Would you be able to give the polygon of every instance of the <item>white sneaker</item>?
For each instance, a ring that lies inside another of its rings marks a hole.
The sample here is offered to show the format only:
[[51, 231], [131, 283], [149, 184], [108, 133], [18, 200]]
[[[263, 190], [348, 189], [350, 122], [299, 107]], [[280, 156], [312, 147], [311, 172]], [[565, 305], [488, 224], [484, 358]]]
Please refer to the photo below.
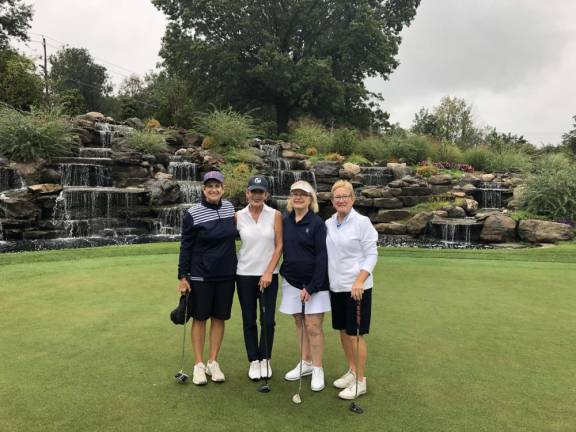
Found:
[[366, 394], [367, 390], [367, 386], [366, 377], [362, 381], [358, 381], [357, 394], [356, 391], [356, 381], [352, 382], [347, 388], [339, 392], [338, 396], [342, 399], [348, 400], [352, 400], [364, 394]]
[[319, 367], [313, 367], [312, 373], [311, 386], [311, 390], [314, 391], [321, 391], [325, 386], [324, 375], [323, 368]]
[[355, 378], [355, 374], [349, 369], [345, 374], [333, 382], [333, 386], [340, 389], [344, 389], [348, 387], [350, 384], [354, 383]]
[[193, 373], [193, 383], [196, 385], [204, 385], [207, 383], [206, 372], [206, 367], [201, 361], [194, 366]]
[[206, 374], [210, 376], [211, 376], [211, 380], [214, 382], [220, 383], [225, 381], [225, 377], [219, 366], [218, 362], [214, 361], [211, 362], [209, 361], [206, 366]]
[[264, 359], [260, 361], [260, 374], [261, 378], [271, 378], [272, 376], [272, 370], [271, 366], [270, 359]]
[[[289, 381], [294, 381], [299, 379], [300, 377], [300, 361], [295, 368], [286, 373], [284, 378]], [[307, 361], [302, 361], [302, 376], [312, 375], [312, 363], [306, 362]]]
[[260, 362], [257, 360], [250, 362], [250, 365], [248, 373], [249, 378], [254, 381], [261, 379], [261, 369]]

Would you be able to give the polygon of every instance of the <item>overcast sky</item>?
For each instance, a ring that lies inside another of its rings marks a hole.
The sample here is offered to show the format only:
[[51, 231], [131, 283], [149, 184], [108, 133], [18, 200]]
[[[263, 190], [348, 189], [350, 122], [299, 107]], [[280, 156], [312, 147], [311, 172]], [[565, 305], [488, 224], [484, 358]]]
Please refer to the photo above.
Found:
[[[388, 81], [372, 78], [368, 83], [369, 89], [383, 93], [385, 99], [384, 108], [391, 113], [391, 120], [409, 128], [415, 113], [422, 107], [432, 108], [446, 95], [462, 97], [473, 104], [477, 124], [495, 126], [498, 130], [523, 135], [534, 143], [559, 143], [562, 134], [573, 128], [572, 116], [576, 114], [576, 0], [423, 0], [412, 25], [404, 30], [398, 58], [401, 64]], [[147, 0], [35, 0], [30, 2], [35, 10], [30, 37], [36, 42], [42, 33], [47, 37], [49, 55], [65, 44], [88, 49], [97, 62], [107, 67], [114, 82], [118, 83], [132, 73], [143, 74], [155, 68], [166, 21], [163, 15]], [[41, 44], [31, 41], [23, 50], [30, 55], [41, 55]]]

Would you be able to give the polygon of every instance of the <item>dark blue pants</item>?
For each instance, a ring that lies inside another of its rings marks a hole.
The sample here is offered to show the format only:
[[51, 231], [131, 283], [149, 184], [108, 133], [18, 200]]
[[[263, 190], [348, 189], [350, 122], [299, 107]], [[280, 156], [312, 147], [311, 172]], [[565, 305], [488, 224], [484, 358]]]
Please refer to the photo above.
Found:
[[[271, 358], [275, 326], [275, 312], [278, 289], [278, 275], [274, 274], [271, 284], [261, 294], [258, 285], [261, 276], [237, 276], [237, 290], [242, 312], [244, 337], [247, 355], [250, 362], [267, 358]], [[260, 316], [260, 324], [262, 330], [263, 320], [266, 324], [266, 339], [268, 351], [266, 354], [264, 335], [262, 331], [258, 342], [258, 334], [257, 319], [259, 306], [257, 302], [260, 295], [262, 304], [265, 308], [265, 317]]]

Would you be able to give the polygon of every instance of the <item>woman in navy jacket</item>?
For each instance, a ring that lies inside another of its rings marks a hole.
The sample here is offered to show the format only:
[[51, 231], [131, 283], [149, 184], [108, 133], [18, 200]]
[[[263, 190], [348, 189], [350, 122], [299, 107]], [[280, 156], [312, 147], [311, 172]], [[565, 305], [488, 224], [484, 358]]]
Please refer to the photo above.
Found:
[[[301, 362], [284, 376], [286, 380], [296, 380], [300, 378], [300, 370], [303, 376], [312, 375], [311, 388], [314, 392], [324, 389], [324, 374], [322, 366], [322, 358], [324, 345], [322, 324], [325, 312], [330, 311], [330, 302], [327, 272], [326, 229], [324, 221], [317, 215], [318, 207], [315, 191], [307, 181], [297, 181], [292, 185], [287, 208], [290, 213], [283, 219], [283, 262], [280, 272], [283, 278], [282, 285], [282, 302], [280, 306], [281, 312], [293, 315], [299, 337], [303, 332]], [[301, 314], [303, 302], [305, 306], [305, 318]]]
[[[213, 382], [223, 382], [225, 377], [221, 370], [217, 360], [224, 334], [225, 322], [230, 318], [235, 286], [235, 275], [237, 263], [235, 247], [236, 230], [233, 205], [222, 198], [224, 191], [224, 177], [219, 171], [209, 171], [203, 177], [203, 200], [186, 211], [183, 220], [178, 272], [178, 289], [183, 294], [190, 292], [191, 316], [193, 320], [191, 333], [195, 362], [193, 377], [193, 384], [202, 385], [207, 383], [206, 375], [210, 375]], [[208, 362], [204, 366], [203, 357], [206, 329], [206, 320], [211, 319], [209, 338], [210, 345]]]

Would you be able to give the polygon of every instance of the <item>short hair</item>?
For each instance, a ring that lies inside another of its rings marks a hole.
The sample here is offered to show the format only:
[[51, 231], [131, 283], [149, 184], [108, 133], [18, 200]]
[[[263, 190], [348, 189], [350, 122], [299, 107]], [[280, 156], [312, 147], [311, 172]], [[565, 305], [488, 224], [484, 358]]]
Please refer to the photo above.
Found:
[[354, 196], [354, 191], [353, 186], [349, 181], [340, 179], [342, 180], [340, 180], [336, 181], [333, 185], [331, 189], [331, 194], [333, 197], [335, 190], [336, 190], [340, 188], [344, 188], [350, 193], [353, 198]]
[[[314, 213], [318, 213], [319, 209], [319, 207], [317, 197], [313, 187], [307, 182], [303, 180], [299, 180], [299, 182], [303, 182], [308, 184], [313, 192], [310, 195], [311, 203], [310, 201], [309, 209], [311, 209]], [[286, 208], [289, 213], [293, 211], [293, 208], [291, 203], [291, 199], [290, 196], [287, 202]]]

